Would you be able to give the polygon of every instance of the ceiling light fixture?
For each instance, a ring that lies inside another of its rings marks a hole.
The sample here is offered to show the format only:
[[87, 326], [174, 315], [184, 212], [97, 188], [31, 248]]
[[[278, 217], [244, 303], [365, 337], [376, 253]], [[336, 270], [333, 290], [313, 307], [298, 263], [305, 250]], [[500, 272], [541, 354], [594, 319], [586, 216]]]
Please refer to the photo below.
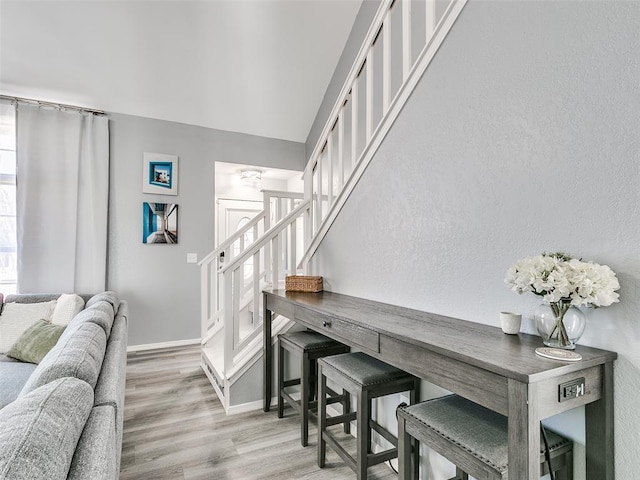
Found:
[[260, 182], [262, 174], [262, 170], [252, 169], [245, 169], [240, 171], [240, 175], [241, 181], [245, 184], [255, 186]]

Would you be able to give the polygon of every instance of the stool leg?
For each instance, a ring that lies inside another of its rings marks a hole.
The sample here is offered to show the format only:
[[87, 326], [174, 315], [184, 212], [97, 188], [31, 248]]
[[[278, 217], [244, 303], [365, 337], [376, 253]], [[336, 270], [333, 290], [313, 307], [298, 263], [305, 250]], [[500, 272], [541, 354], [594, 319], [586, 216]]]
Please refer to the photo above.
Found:
[[283, 413], [284, 407], [282, 394], [282, 390], [284, 387], [284, 349], [279, 340], [278, 343], [278, 370], [277, 381], [278, 403], [278, 418], [283, 418]]
[[[413, 480], [419, 480], [419, 474], [420, 456], [419, 443], [415, 438], [412, 442], [413, 454]], [[410, 404], [412, 405], [418, 402], [420, 398], [420, 379], [416, 378], [414, 381], [414, 388], [409, 392], [410, 400]]]
[[[342, 401], [343, 409], [343, 413], [345, 415], [351, 411], [350, 393], [346, 389], [342, 389], [342, 393], [344, 400]], [[350, 421], [345, 421], [343, 425], [343, 429], [345, 434], [350, 434], [351, 432], [350, 426], [351, 426]]]
[[317, 393], [317, 359], [315, 359], [310, 361], [309, 378], [309, 402], [313, 402]]
[[370, 450], [370, 443], [371, 431], [369, 425], [369, 421], [371, 413], [371, 403], [367, 390], [362, 390], [358, 392], [357, 399], [357, 456], [356, 460], [357, 472], [357, 480], [367, 480], [368, 454]]
[[571, 451], [565, 454], [565, 465], [561, 469], [554, 472], [556, 480], [573, 480], [573, 456]]
[[317, 463], [320, 468], [324, 468], [325, 464], [326, 448], [326, 444], [323, 438], [323, 434], [326, 429], [326, 378], [322, 374], [322, 368], [320, 364], [318, 364], [318, 375], [317, 379], [318, 385], [318, 410], [317, 414], [318, 424], [317, 431], [318, 431], [317, 454]]
[[309, 401], [309, 388], [310, 362], [308, 353], [304, 353], [302, 356], [301, 367], [301, 379], [300, 383], [301, 387], [301, 396], [300, 400], [301, 414], [301, 445], [305, 448], [308, 444], [308, 423]]
[[468, 474], [458, 467], [456, 467], [456, 480], [469, 480], [469, 478]]
[[410, 436], [406, 433], [405, 426], [405, 420], [402, 416], [398, 416], [397, 420], [398, 422], [398, 480], [409, 480], [411, 477], [410, 473], [411, 471], [411, 445], [412, 441]]

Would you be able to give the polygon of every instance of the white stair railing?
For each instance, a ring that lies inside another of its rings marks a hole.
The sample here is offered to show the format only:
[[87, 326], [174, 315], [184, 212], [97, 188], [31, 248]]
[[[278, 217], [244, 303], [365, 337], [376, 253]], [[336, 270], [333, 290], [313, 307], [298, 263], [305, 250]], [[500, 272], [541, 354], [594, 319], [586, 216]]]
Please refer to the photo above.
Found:
[[[296, 269], [306, 271], [310, 260], [412, 92], [467, 2], [462, 0], [383, 0], [304, 171], [304, 200], [295, 206], [299, 199], [266, 194], [264, 211], [231, 238], [224, 242], [201, 262], [202, 306], [202, 347], [224, 329], [224, 372], [226, 376], [240, 368], [249, 346], [256, 347], [261, 331], [261, 290], [267, 286], [278, 287], [287, 273], [296, 273]], [[241, 318], [253, 306], [253, 323], [243, 331]], [[253, 231], [255, 240], [250, 244], [243, 239], [248, 231]]]
[[383, 0], [310, 158], [304, 172], [305, 198], [312, 204], [305, 234], [308, 247], [299, 266], [304, 266], [308, 263], [396, 118], [468, 0], [451, 0], [447, 3], [434, 0]]
[[[296, 273], [297, 258], [300, 252], [297, 246], [297, 235], [296, 230], [305, 228], [298, 223], [303, 221], [305, 211], [308, 209], [309, 202], [303, 202], [293, 210], [242, 253], [220, 271], [225, 306], [223, 311], [225, 372], [231, 372], [237, 364], [237, 358], [242, 356], [243, 349], [262, 334], [262, 317], [255, 314], [251, 330], [242, 333], [241, 324], [241, 296], [235, 292], [242, 292], [243, 286], [248, 285], [250, 289], [255, 313], [261, 312], [262, 291], [265, 286], [277, 287], [283, 283], [286, 275]], [[262, 260], [268, 257], [272, 259], [270, 269], [265, 269]], [[251, 274], [247, 275], [247, 264], [250, 260], [252, 265]]]
[[[235, 369], [238, 359], [249, 345], [256, 342], [262, 330], [262, 291], [265, 287], [277, 286], [283, 282], [286, 274], [296, 274], [296, 267], [305, 249], [301, 245], [305, 214], [309, 203], [301, 199], [302, 195], [295, 193], [265, 191], [265, 209], [201, 261], [202, 333], [201, 342], [204, 348], [218, 332], [225, 337], [221, 345], [224, 351], [224, 372], [228, 373]], [[243, 241], [244, 235], [252, 229], [261, 233], [259, 237], [251, 243]]]
[[[222, 325], [220, 319], [223, 308], [222, 299], [220, 293], [221, 288], [218, 272], [242, 253], [252, 244], [250, 239], [257, 239], [273, 225], [280, 221], [302, 201], [303, 194], [270, 190], [263, 190], [263, 210], [225, 240], [198, 263], [201, 268], [201, 336], [203, 345], [211, 338]], [[264, 264], [270, 269], [270, 259], [266, 257]]]

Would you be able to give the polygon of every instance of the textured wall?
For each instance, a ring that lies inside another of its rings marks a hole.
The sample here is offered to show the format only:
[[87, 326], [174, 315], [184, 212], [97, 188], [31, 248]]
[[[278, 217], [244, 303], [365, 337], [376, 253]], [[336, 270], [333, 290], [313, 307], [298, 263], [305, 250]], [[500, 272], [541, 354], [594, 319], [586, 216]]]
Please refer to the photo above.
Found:
[[[322, 274], [330, 290], [498, 326], [498, 311], [509, 309], [529, 313], [540, 302], [536, 296], [517, 296], [503, 285], [504, 272], [514, 260], [546, 251], [561, 250], [613, 267], [622, 284], [620, 304], [589, 313], [586, 333], [580, 343], [619, 352], [615, 376], [616, 479], [637, 478], [640, 465], [638, 396], [640, 392], [640, 210], [640, 62], [640, 2], [494, 2], [470, 0], [314, 258], [315, 273]], [[584, 442], [581, 410], [549, 421], [579, 442]], [[579, 446], [577, 480], [584, 478], [583, 451]], [[446, 478], [438, 470], [433, 479]], [[535, 332], [528, 321], [524, 329]]]
[[[214, 248], [214, 161], [220, 161], [297, 170], [302, 170], [304, 162], [304, 144], [270, 139], [139, 117], [115, 114], [110, 116], [111, 179], [109, 217], [108, 274], [108, 288], [117, 291], [121, 297], [129, 301], [131, 320], [129, 327], [129, 344], [135, 345], [200, 338], [200, 271], [198, 265], [186, 263], [186, 252], [197, 252], [200, 259]], [[178, 245], [142, 245], [142, 203], [146, 201], [179, 204]], [[179, 155], [179, 184], [177, 196], [142, 194], [142, 155], [144, 151]]]

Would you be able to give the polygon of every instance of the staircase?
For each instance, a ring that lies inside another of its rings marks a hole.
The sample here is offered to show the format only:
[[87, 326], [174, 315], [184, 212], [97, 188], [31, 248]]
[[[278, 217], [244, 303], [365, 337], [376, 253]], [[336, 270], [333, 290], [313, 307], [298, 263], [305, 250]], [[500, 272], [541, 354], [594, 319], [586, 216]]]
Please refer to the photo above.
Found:
[[[283, 288], [285, 275], [307, 272], [309, 262], [407, 100], [468, 0], [383, 0], [380, 6], [304, 172], [304, 195], [270, 191], [264, 192], [264, 210], [200, 262], [201, 272], [202, 367], [217, 393], [228, 414], [261, 408], [262, 358], [262, 289], [267, 288]], [[290, 329], [293, 323], [284, 317], [273, 318], [272, 344], [277, 334]], [[257, 239], [249, 244], [249, 238]]]

